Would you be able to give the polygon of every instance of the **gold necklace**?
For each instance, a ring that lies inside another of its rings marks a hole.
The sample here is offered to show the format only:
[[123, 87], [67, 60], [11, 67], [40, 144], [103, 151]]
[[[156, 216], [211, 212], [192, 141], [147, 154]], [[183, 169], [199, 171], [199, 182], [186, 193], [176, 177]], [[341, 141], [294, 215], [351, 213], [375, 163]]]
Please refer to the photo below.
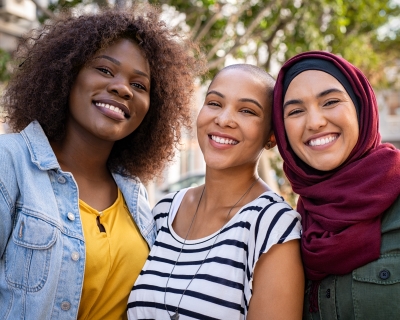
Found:
[[208, 251], [205, 257], [193, 276], [186, 287], [181, 296], [174, 314], [172, 316], [168, 311], [166, 303], [166, 294], [168, 287], [169, 280], [178, 262], [180, 256], [182, 252], [188, 236], [193, 224], [199, 208], [200, 203], [202, 199], [205, 189], [205, 185], [204, 185], [199, 201], [197, 205], [196, 210], [181, 248], [176, 261], [168, 277], [164, 293], [164, 304], [165, 308], [169, 315], [171, 320], [179, 320], [179, 307], [183, 297], [190, 284], [191, 284], [206, 259], [214, 246], [216, 241], [224, 227], [227, 222], [231, 212], [236, 205], [247, 195], [255, 184], [259, 179], [259, 176], [251, 185], [247, 190], [239, 199], [229, 210], [227, 215], [225, 224], [221, 227], [217, 234], [211, 247]]

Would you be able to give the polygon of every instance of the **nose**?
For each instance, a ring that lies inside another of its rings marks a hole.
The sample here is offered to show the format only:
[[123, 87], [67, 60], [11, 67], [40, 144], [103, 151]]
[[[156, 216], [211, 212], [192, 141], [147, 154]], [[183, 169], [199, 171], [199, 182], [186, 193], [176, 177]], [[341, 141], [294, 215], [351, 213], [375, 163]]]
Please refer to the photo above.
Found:
[[108, 91], [126, 100], [130, 100], [133, 96], [132, 89], [129, 82], [121, 77], [114, 77], [108, 86]]
[[215, 118], [215, 123], [222, 127], [229, 127], [233, 128], [237, 126], [235, 119], [234, 112], [231, 108], [227, 107], [223, 107]]
[[307, 117], [307, 121], [306, 126], [308, 130], [312, 130], [314, 131], [318, 130], [323, 127], [327, 124], [327, 120], [322, 111], [317, 108], [314, 108], [308, 112]]

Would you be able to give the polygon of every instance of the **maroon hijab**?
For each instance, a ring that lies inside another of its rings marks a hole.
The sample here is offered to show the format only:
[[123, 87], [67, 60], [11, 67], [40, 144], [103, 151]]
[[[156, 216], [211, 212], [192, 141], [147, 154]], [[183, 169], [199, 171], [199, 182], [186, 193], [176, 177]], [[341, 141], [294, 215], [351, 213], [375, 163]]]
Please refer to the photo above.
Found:
[[[312, 51], [299, 54], [286, 62], [279, 73], [274, 93], [273, 124], [279, 150], [284, 161], [284, 170], [295, 192], [300, 195], [297, 208], [302, 217], [303, 232], [302, 239], [302, 252], [306, 275], [311, 280], [320, 280], [330, 274], [345, 274], [378, 258], [380, 254], [381, 234], [381, 219], [383, 214], [400, 195], [400, 151], [389, 144], [382, 144], [378, 129], [379, 123], [377, 101], [370, 84], [361, 71], [342, 58], [327, 52]], [[307, 165], [296, 156], [286, 138], [283, 115], [283, 86], [285, 74], [289, 68], [298, 62], [311, 57], [330, 61], [342, 72], [349, 82], [360, 104], [359, 124], [360, 132], [358, 141], [348, 158], [342, 165], [332, 171], [319, 171]]]

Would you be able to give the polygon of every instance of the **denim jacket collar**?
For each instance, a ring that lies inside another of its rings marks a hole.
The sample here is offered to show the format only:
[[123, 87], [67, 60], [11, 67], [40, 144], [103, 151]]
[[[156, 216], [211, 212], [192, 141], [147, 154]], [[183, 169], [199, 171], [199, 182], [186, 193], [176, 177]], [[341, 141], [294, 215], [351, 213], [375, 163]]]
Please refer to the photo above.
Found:
[[[150, 246], [150, 248], [154, 241], [155, 224], [149, 212], [147, 192], [144, 187], [140, 182], [139, 178], [134, 179], [123, 176], [117, 173], [112, 173], [114, 180], [124, 196], [127, 205], [135, 221], [140, 228], [142, 234]], [[21, 133], [21, 134], [26, 142], [31, 156], [31, 161], [41, 170], [45, 171], [55, 169], [58, 171], [62, 171], [50, 143], [41, 126], [37, 121], [32, 121]]]
[[32, 121], [21, 133], [21, 134], [26, 142], [30, 153], [32, 162], [41, 170], [61, 169], [56, 157], [47, 137], [39, 123], [36, 121]]

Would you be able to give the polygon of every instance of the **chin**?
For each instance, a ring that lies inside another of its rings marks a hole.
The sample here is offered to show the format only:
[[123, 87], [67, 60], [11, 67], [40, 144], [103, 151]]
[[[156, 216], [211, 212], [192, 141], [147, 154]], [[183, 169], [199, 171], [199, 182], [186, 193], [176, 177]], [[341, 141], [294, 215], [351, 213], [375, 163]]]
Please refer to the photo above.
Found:
[[221, 170], [226, 169], [232, 167], [232, 165], [225, 164], [224, 162], [220, 161], [212, 160], [214, 161], [205, 161], [207, 168], [215, 170]]
[[316, 164], [308, 164], [313, 168], [322, 171], [330, 171], [335, 169], [341, 165], [342, 163], [343, 162], [339, 163], [340, 162], [333, 164], [328, 164], [324, 163], [322, 166], [320, 163]]

